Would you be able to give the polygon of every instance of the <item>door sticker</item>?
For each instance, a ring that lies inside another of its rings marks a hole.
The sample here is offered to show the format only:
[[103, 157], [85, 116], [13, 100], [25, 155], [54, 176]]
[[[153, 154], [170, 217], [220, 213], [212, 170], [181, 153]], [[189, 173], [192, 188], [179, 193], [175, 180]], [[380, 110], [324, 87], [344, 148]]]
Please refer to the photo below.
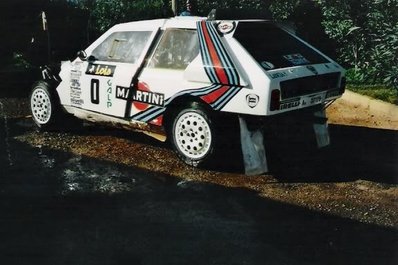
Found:
[[99, 80], [97, 79], [92, 79], [91, 82], [90, 88], [91, 102], [94, 104], [99, 104]]
[[90, 63], [87, 68], [86, 73], [86, 74], [91, 75], [103, 76], [108, 77], [113, 77], [116, 66], [113, 65], [97, 64]]

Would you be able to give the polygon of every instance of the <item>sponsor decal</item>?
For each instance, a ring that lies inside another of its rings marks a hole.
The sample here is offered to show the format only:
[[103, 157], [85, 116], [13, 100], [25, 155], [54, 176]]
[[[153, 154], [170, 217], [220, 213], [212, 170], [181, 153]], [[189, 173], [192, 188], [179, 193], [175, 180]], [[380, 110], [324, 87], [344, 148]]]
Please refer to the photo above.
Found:
[[118, 86], [116, 86], [116, 98], [121, 99], [127, 100], [129, 98], [130, 94], [130, 88]]
[[306, 68], [316, 75], [318, 75], [318, 71], [316, 70], [314, 66], [306, 66]]
[[246, 101], [249, 107], [252, 108], [256, 107], [259, 101], [259, 96], [255, 94], [248, 94], [246, 97]]
[[81, 71], [73, 70], [72, 69], [70, 76], [70, 85], [71, 89], [73, 88], [75, 89], [79, 89], [80, 91], [80, 83]]
[[316, 95], [308, 97], [302, 99], [301, 105], [304, 106], [317, 104], [322, 102], [324, 98], [323, 99], [323, 95]]
[[282, 57], [287, 60], [293, 65], [301, 65], [310, 63], [305, 57], [298, 53], [297, 54], [293, 54], [285, 55]]
[[116, 66], [112, 65], [96, 64], [92, 64], [90, 63], [87, 68], [86, 73], [86, 74], [91, 75], [96, 75], [101, 76], [112, 77], [114, 73]]
[[[138, 102], [133, 102], [134, 108], [142, 107], [142, 111], [136, 114], [131, 116], [131, 120], [136, 120], [144, 122], [148, 122], [158, 118], [164, 113], [165, 109], [164, 107], [171, 103], [175, 98], [184, 95], [189, 95], [199, 97], [204, 101], [208, 103], [212, 108], [216, 110], [220, 110], [243, 88], [239, 86], [226, 86], [214, 84], [206, 87], [190, 89], [182, 91], [164, 100], [164, 106], [149, 106], [146, 104]], [[146, 89], [149, 90], [143, 82], [143, 84], [139, 83], [139, 89], [142, 90]]]
[[310, 97], [310, 104], [316, 104], [322, 102], [322, 97], [321, 95], [318, 95]]
[[77, 105], [79, 106], [83, 104], [84, 102], [81, 98], [81, 85], [80, 83], [81, 71], [76, 70], [72, 70], [70, 76], [70, 92], [71, 104], [73, 105]]
[[263, 61], [260, 63], [262, 67], [266, 70], [270, 70], [275, 68], [275, 67], [271, 62], [265, 61]]
[[107, 82], [107, 108], [113, 107], [112, 106], [112, 82], [110, 78]]
[[133, 101], [139, 102], [152, 105], [160, 106], [164, 106], [164, 94], [151, 92], [147, 91], [137, 90], [133, 92]]
[[74, 105], [79, 105], [79, 106], [84, 104], [84, 103], [83, 99], [76, 99], [72, 98], [71, 100], [71, 104]]
[[282, 78], [287, 76], [287, 73], [285, 72], [279, 72], [275, 73], [272, 73], [271, 76], [272, 79]]
[[228, 34], [232, 32], [235, 28], [236, 24], [235, 22], [228, 22], [222, 21], [224, 22], [220, 22], [217, 27], [218, 31], [223, 34]]
[[78, 90], [72, 88], [70, 93], [70, 97], [74, 99], [80, 99], [81, 95], [81, 91], [80, 89]]
[[138, 85], [138, 89], [132, 92], [132, 96], [133, 104], [135, 108], [142, 111], [148, 109], [149, 105], [160, 106], [164, 106], [165, 97], [164, 94], [151, 92], [147, 84], [143, 82], [139, 82]]
[[300, 106], [300, 101], [299, 99], [296, 99], [292, 100], [281, 102], [280, 106], [280, 110], [290, 109], [291, 108], [295, 108], [299, 106]]

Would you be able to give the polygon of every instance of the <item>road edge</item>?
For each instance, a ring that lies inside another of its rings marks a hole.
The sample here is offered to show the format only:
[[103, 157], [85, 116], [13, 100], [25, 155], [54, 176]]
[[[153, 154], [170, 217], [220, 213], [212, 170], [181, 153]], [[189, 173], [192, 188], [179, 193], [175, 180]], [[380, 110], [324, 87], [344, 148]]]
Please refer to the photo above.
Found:
[[376, 99], [363, 95], [354, 92], [349, 90], [346, 90], [341, 99], [342, 100], [350, 104], [359, 106], [369, 110], [370, 112], [377, 113], [381, 113], [390, 116], [392, 121], [398, 121], [398, 106], [397, 106], [393, 104]]

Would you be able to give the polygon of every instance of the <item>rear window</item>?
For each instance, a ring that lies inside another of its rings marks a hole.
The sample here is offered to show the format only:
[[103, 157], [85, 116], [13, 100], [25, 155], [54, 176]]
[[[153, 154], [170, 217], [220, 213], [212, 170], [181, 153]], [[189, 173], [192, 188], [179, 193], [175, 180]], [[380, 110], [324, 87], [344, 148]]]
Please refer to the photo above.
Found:
[[260, 64], [267, 70], [289, 67], [299, 65], [315, 64], [328, 62], [328, 60], [323, 56], [283, 30], [271, 23], [267, 22], [240, 22], [234, 34], [234, 36], [242, 45], [256, 60]]

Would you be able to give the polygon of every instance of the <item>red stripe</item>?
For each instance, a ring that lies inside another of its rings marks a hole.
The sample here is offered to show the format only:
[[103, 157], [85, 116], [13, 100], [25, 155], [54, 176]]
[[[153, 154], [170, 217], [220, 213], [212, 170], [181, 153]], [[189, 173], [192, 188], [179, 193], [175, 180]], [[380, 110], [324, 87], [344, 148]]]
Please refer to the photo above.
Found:
[[218, 78], [222, 84], [228, 84], [228, 77], [224, 68], [222, 65], [220, 58], [217, 53], [216, 49], [211, 38], [206, 26], [206, 22], [202, 20], [202, 26], [203, 32], [207, 46], [209, 50], [210, 56], [212, 62]]
[[229, 86], [222, 86], [222, 87], [216, 90], [211, 93], [201, 97], [201, 99], [205, 101], [206, 103], [210, 104], [214, 102], [220, 97], [228, 90]]

